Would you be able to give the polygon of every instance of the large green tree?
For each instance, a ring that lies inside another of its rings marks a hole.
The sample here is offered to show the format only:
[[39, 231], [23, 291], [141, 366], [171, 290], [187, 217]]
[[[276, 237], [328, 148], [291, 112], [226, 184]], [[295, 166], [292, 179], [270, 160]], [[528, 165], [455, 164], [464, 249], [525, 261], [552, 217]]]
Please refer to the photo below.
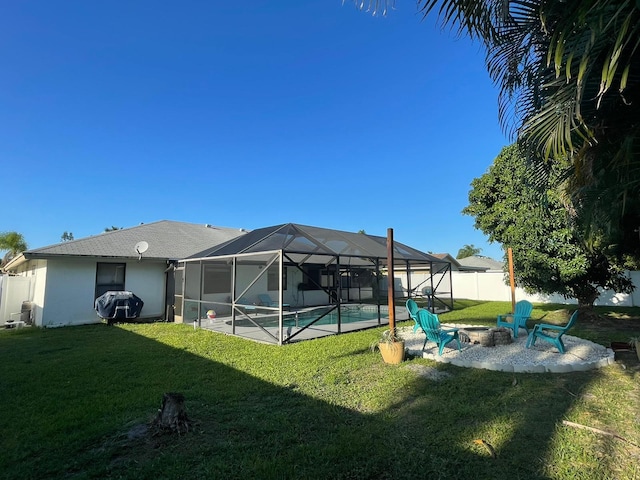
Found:
[[0, 263], [2, 267], [17, 255], [26, 250], [28, 247], [23, 235], [17, 232], [4, 232], [0, 234], [0, 251], [4, 251], [6, 252]]
[[[418, 9], [425, 15], [437, 14], [442, 24], [480, 41], [485, 47], [488, 72], [500, 90], [499, 113], [502, 124], [529, 152], [530, 170], [541, 190], [549, 187], [562, 188], [565, 194], [563, 200], [590, 246], [610, 249], [640, 257], [640, 242], [636, 231], [640, 225], [640, 61], [640, 10], [637, 0], [417, 0]], [[369, 0], [355, 4], [374, 12], [386, 12], [395, 2], [391, 0]]]
[[[567, 298], [576, 298], [581, 308], [590, 308], [599, 295], [599, 289], [612, 289], [617, 292], [632, 292], [633, 285], [618, 262], [604, 251], [587, 247], [574, 226], [574, 219], [567, 213], [558, 191], [549, 190], [546, 202], [541, 203], [537, 190], [529, 183], [528, 164], [524, 151], [515, 145], [504, 148], [484, 176], [474, 179], [469, 196], [469, 204], [462, 213], [475, 217], [475, 226], [486, 234], [491, 240], [512, 248], [516, 282], [528, 291], [549, 294], [558, 293]], [[550, 173], [552, 177], [560, 173], [553, 169]]]

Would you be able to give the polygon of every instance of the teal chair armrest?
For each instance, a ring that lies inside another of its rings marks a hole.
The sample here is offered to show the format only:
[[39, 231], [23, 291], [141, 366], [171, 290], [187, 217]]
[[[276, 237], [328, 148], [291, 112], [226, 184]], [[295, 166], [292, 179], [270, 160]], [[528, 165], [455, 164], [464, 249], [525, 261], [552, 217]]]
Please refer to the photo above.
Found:
[[445, 332], [452, 333], [458, 332], [459, 328], [452, 328], [446, 329], [442, 328], [441, 331]]

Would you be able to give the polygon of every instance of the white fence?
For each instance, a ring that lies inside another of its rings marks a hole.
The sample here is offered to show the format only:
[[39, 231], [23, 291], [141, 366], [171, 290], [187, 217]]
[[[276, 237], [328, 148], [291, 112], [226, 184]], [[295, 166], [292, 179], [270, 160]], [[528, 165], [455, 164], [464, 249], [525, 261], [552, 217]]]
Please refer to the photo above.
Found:
[[21, 312], [22, 302], [30, 299], [30, 293], [31, 279], [27, 277], [2, 275], [0, 285], [0, 325], [4, 325], [10, 318], [11, 314]]
[[[505, 284], [505, 274], [501, 272], [452, 272], [452, 289], [454, 298], [492, 301], [511, 301], [511, 290], [509, 285]], [[603, 291], [594, 304], [604, 306], [640, 306], [640, 271], [627, 272], [637, 289], [631, 294], [616, 293], [611, 291]], [[577, 304], [576, 299], [566, 299], [559, 295], [526, 294], [522, 288], [516, 287], [516, 300], [526, 299], [532, 302], [543, 303]]]

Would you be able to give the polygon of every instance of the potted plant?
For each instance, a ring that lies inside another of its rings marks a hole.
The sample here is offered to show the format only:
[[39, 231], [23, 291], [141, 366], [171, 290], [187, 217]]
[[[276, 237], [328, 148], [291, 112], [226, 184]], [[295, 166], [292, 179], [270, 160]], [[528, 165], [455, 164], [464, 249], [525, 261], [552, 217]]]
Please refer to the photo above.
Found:
[[399, 364], [404, 360], [405, 344], [403, 340], [396, 335], [395, 331], [385, 330], [382, 334], [381, 339], [372, 347], [377, 347], [380, 352], [385, 363], [392, 364]]

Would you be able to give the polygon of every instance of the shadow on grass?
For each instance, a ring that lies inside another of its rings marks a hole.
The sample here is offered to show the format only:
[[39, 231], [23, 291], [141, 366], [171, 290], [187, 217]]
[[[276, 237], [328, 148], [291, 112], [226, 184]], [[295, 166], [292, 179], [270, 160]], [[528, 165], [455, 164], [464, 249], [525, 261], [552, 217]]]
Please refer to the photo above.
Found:
[[[296, 358], [305, 348], [260, 346], [246, 350], [257, 356], [266, 351], [273, 355], [262, 363], [258, 357], [249, 365], [233, 351], [246, 341], [175, 326], [164, 326], [182, 337], [177, 348], [163, 343], [162, 334], [155, 340], [118, 327], [95, 326], [33, 331], [0, 336], [2, 402], [12, 407], [0, 419], [1, 470], [5, 478], [25, 479], [60, 478], [370, 478], [383, 479], [424, 478], [547, 479], [545, 456], [558, 424], [587, 385], [598, 378], [599, 371], [561, 375], [521, 375], [514, 386], [512, 374], [442, 366], [452, 377], [442, 382], [429, 381], [402, 368], [384, 365], [360, 344], [345, 354], [330, 351], [325, 358], [318, 358], [317, 389], [304, 393], [295, 378]], [[323, 388], [348, 387], [350, 372], [322, 378], [322, 363], [341, 361], [341, 357], [362, 358], [364, 367], [384, 375], [391, 371], [398, 381], [384, 390], [395, 399], [370, 414], [321, 398]], [[127, 431], [151, 419], [159, 406], [163, 392], [180, 391], [187, 398], [187, 412], [194, 423], [192, 431], [182, 436], [128, 438]], [[292, 382], [271, 383], [257, 377], [283, 367], [274, 362], [284, 362], [292, 372]], [[497, 458], [492, 458], [486, 448], [473, 440], [484, 439], [495, 447]]]

